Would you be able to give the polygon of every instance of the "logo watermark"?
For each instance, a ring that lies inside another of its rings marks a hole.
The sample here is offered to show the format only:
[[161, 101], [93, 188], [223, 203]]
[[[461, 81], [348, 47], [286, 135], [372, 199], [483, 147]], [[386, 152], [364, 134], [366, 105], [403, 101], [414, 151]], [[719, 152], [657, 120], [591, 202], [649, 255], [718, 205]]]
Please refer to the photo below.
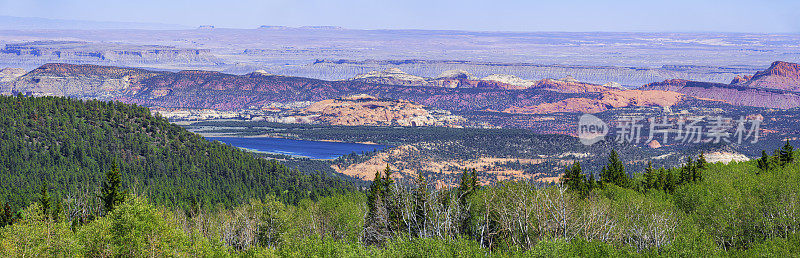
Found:
[[591, 145], [605, 139], [613, 131], [613, 140], [618, 143], [628, 143], [632, 144], [649, 143], [654, 140], [658, 141], [663, 145], [674, 143], [691, 143], [695, 144], [704, 143], [757, 143], [760, 135], [760, 126], [763, 120], [762, 115], [741, 116], [737, 118], [718, 116], [699, 116], [695, 117], [673, 116], [652, 117], [634, 116], [622, 116], [609, 123], [604, 122], [599, 118], [590, 114], [585, 114], [579, 117], [577, 134], [581, 142], [586, 145]]
[[585, 145], [591, 145], [605, 139], [605, 138], [609, 131], [609, 126], [603, 121], [599, 118], [593, 115], [589, 114], [584, 114], [579, 118], [578, 129], [578, 136], [581, 142]]

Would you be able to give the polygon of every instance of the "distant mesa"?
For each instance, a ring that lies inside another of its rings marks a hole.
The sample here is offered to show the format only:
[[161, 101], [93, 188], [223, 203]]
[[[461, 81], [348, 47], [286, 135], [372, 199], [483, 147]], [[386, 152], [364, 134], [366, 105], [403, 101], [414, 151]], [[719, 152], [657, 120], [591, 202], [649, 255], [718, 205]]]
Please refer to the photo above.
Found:
[[462, 70], [447, 70], [449, 71], [445, 71], [438, 75], [435, 79], [459, 79], [470, 80], [474, 80], [477, 78], [473, 76], [473, 75], [466, 71]]
[[315, 30], [342, 30], [345, 28], [338, 26], [301, 26], [300, 29]]
[[350, 80], [358, 81], [381, 84], [393, 85], [414, 86], [428, 86], [429, 84], [425, 78], [413, 75], [406, 73], [401, 70], [397, 68], [391, 68], [381, 71], [372, 71], [368, 73], [364, 74], [359, 74]]
[[543, 89], [563, 93], [579, 93], [602, 92], [608, 91], [613, 89], [613, 88], [602, 85], [580, 82], [570, 76], [560, 79], [545, 79], [537, 81], [531, 88]]
[[474, 76], [468, 72], [463, 70], [450, 70], [443, 72], [434, 78], [427, 78], [409, 74], [397, 68], [389, 68], [382, 71], [372, 71], [368, 73], [358, 75], [348, 80], [390, 85], [413, 86], [425, 86], [449, 88], [482, 88], [505, 89], [524, 89], [532, 83], [515, 77], [510, 75], [494, 75], [481, 79]]
[[454, 70], [446, 71], [434, 78], [426, 78], [409, 74], [397, 68], [389, 68], [382, 71], [374, 71], [364, 74], [360, 74], [349, 80], [358, 81], [372, 83], [391, 85], [412, 86], [425, 86], [449, 88], [485, 88], [508, 89], [520, 89], [523, 87], [518, 87], [513, 85], [497, 81], [479, 79], [467, 72], [462, 70]]
[[581, 82], [570, 76], [559, 79], [544, 79], [537, 81], [523, 79], [513, 75], [501, 74], [493, 74], [480, 79], [465, 70], [451, 70], [445, 71], [433, 78], [426, 78], [409, 74], [397, 68], [390, 68], [382, 71], [372, 71], [368, 73], [358, 75], [350, 79], [352, 81], [357, 81], [381, 84], [409, 86], [427, 86], [449, 88], [484, 88], [513, 90], [540, 89], [563, 93], [575, 93], [602, 92], [614, 89], [625, 90], [617, 83], [613, 83], [602, 85]]
[[40, 63], [63, 62], [84, 64], [123, 65], [133, 63], [148, 63], [152, 60], [158, 60], [162, 62], [187, 63], [210, 65], [222, 62], [213, 55], [209, 49], [180, 48], [171, 46], [151, 45], [137, 45], [117, 43], [72, 41], [60, 41], [46, 40], [44, 41], [34, 41], [18, 43], [8, 43], [0, 49], [0, 56], [25, 63], [29, 62]]
[[291, 29], [291, 27], [285, 26], [276, 26], [266, 25], [262, 25], [257, 28], [259, 29], [265, 29], [276, 30], [280, 30]]
[[289, 30], [293, 29], [298, 30], [344, 30], [345, 28], [338, 26], [300, 26], [300, 27], [282, 26], [266, 25], [262, 25], [258, 27], [258, 29], [269, 30]]
[[525, 89], [529, 88], [535, 84], [536, 82], [532, 80], [525, 80], [513, 75], [501, 74], [493, 74], [486, 77], [482, 78], [482, 80], [489, 81], [494, 81], [502, 83], [517, 86], [513, 89]]

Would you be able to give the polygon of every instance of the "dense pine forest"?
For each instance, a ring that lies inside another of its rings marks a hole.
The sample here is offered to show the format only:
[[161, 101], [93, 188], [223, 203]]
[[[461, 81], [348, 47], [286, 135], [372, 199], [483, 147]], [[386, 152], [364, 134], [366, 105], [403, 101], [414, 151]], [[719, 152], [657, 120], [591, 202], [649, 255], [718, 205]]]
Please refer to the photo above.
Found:
[[[156, 204], [181, 207], [215, 205], [231, 206], [241, 204], [252, 198], [275, 196], [286, 203], [295, 203], [303, 199], [312, 199], [352, 189], [349, 183], [322, 175], [301, 173], [287, 168], [273, 161], [257, 158], [251, 154], [217, 142], [210, 142], [201, 137], [150, 113], [147, 108], [115, 102], [85, 101], [56, 97], [48, 97], [0, 96], [0, 200], [16, 208], [31, 203], [43, 187], [48, 188], [54, 198], [70, 200], [69, 205], [90, 204], [100, 185], [106, 171], [117, 165], [121, 171], [122, 184], [129, 192], [149, 199]], [[79, 212], [86, 216], [100, 215], [98, 209]]]
[[[154, 116], [143, 108], [115, 103], [49, 98], [2, 97], [2, 167], [3, 207], [0, 218], [0, 256], [152, 256], [280, 256], [384, 257], [569, 256], [795, 256], [800, 250], [800, 168], [790, 142], [756, 160], [726, 164], [706, 162], [703, 155], [687, 157], [681, 166], [669, 168], [648, 166], [641, 171], [632, 171], [614, 150], [600, 170], [585, 170], [578, 162], [567, 167], [559, 185], [545, 185], [508, 181], [489, 186], [479, 186], [474, 170], [464, 169], [455, 187], [436, 188], [420, 175], [410, 185], [395, 182], [391, 168], [376, 172], [376, 178], [363, 193], [338, 180], [295, 172], [219, 143], [212, 143]], [[93, 216], [74, 216], [82, 207], [96, 207]]]

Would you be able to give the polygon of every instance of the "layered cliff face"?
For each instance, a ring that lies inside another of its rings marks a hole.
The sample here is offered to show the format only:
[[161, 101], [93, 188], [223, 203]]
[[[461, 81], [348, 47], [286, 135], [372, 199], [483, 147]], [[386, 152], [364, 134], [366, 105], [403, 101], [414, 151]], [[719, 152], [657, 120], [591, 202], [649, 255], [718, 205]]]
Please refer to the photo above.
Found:
[[424, 106], [408, 101], [401, 100], [381, 99], [365, 94], [360, 94], [336, 99], [325, 100], [312, 104], [303, 111], [317, 116], [316, 120], [327, 124], [352, 126], [361, 125], [384, 126], [438, 126], [459, 127], [467, 121], [463, 117], [451, 115], [448, 111], [438, 110], [433, 110]]
[[754, 88], [760, 88], [775, 89], [800, 92], [800, 64], [791, 63], [780, 61], [776, 61], [766, 70], [757, 72], [753, 76], [739, 77], [735, 78], [730, 84], [735, 85], [744, 86]]
[[0, 95], [8, 95], [12, 93], [12, 82], [27, 72], [23, 69], [19, 68], [4, 68], [0, 70]]
[[621, 87], [613, 87], [611, 82], [606, 85], [602, 85], [580, 82], [572, 77], [568, 76], [560, 79], [544, 79], [536, 81], [523, 79], [512, 75], [500, 74], [493, 74], [483, 78], [477, 78], [468, 72], [461, 70], [449, 70], [442, 73], [434, 78], [425, 78], [408, 74], [396, 68], [392, 68], [382, 71], [373, 71], [366, 74], [361, 74], [349, 80], [390, 85], [417, 86], [427, 86], [449, 88], [479, 88], [512, 90], [539, 89], [563, 93], [578, 93], [601, 92]]
[[145, 79], [163, 74], [162, 72], [154, 72], [141, 69], [122, 68], [105, 66], [85, 65], [46, 64], [16, 79], [12, 84], [11, 92], [35, 96], [66, 96], [76, 98], [88, 98], [106, 100], [113, 100], [128, 95], [136, 94], [141, 88], [138, 83]]
[[520, 87], [516, 85], [496, 80], [478, 79], [467, 72], [462, 70], [452, 70], [446, 71], [434, 78], [426, 78], [409, 74], [397, 68], [391, 68], [381, 71], [374, 71], [364, 74], [360, 74], [349, 80], [363, 82], [390, 85], [413, 86], [422, 86], [452, 88], [480, 88], [503, 89], [523, 89], [526, 87]]
[[395, 68], [392, 68], [381, 71], [373, 71], [366, 74], [360, 74], [350, 80], [372, 83], [392, 85], [417, 86], [428, 86], [429, 84], [426, 79], [422, 77], [416, 76], [406, 73], [399, 69]]
[[761, 88], [755, 88], [736, 85], [690, 81], [674, 79], [655, 83], [648, 84], [640, 88], [643, 90], [661, 90], [678, 92], [698, 98], [723, 101], [732, 105], [787, 109], [789, 108], [800, 107], [800, 93], [796, 92], [781, 90]]
[[571, 77], [568, 77], [560, 79], [545, 79], [537, 81], [532, 87], [533, 88], [548, 90], [563, 93], [578, 93], [601, 92], [605, 92], [614, 89], [614, 88], [602, 85], [593, 84], [580, 82]]
[[153, 45], [144, 45], [75, 41], [31, 41], [33, 42], [11, 43], [0, 47], [0, 63], [10, 66], [32, 69], [46, 63], [67, 63], [105, 65], [142, 67], [150, 67], [162, 69], [174, 69], [178, 67], [185, 69], [191, 69], [195, 67], [215, 67], [221, 65], [223, 61], [211, 53], [209, 49], [182, 48], [169, 46]]
[[532, 87], [536, 82], [532, 80], [523, 79], [513, 75], [501, 74], [493, 74], [486, 77], [482, 78], [482, 80], [487, 81], [493, 81], [515, 86], [508, 89], [526, 89]]

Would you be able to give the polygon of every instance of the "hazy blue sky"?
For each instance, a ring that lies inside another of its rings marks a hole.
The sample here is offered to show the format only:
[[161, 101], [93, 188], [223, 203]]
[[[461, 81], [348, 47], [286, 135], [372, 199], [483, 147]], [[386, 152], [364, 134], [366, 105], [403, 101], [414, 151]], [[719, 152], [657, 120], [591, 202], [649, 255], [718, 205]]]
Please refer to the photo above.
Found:
[[193, 26], [209, 24], [219, 27], [252, 28], [262, 25], [302, 26], [307, 25], [331, 25], [362, 29], [402, 28], [413, 29], [456, 29], [460, 30], [503, 31], [684, 31], [781, 32], [800, 33], [800, 0], [680, 0], [666, 1], [632, 0], [603, 1], [595, 0], [556, 0], [552, 1], [466, 0], [457, 1], [417, 0], [386, 1], [376, 0], [356, 0], [336, 1], [314, 0], [235, 0], [223, 1], [201, 0], [123, 0], [0, 0], [0, 15], [102, 21], [147, 22], [178, 24]]

